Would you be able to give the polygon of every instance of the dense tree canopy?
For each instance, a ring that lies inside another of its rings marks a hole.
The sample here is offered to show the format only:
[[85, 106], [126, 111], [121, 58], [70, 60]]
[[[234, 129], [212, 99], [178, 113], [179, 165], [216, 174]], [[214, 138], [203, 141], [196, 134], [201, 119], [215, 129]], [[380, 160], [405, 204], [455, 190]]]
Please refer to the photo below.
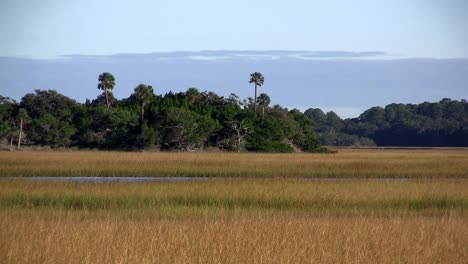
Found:
[[369, 145], [390, 146], [468, 146], [468, 104], [466, 100], [457, 101], [445, 98], [439, 102], [433, 103], [426, 102], [419, 104], [391, 104], [384, 107], [373, 107], [364, 112], [357, 118], [341, 120], [333, 111], [326, 114], [319, 109], [308, 109], [304, 114], [315, 122], [318, 136], [322, 144], [327, 145]]
[[314, 131], [313, 122], [297, 110], [290, 111], [277, 105], [271, 107], [268, 94], [261, 94], [258, 104], [261, 108], [262, 115], [255, 114], [253, 106], [242, 103], [237, 95], [232, 94], [225, 98], [209, 91], [200, 92], [197, 88], [189, 88], [186, 92], [174, 93], [170, 92], [161, 96], [155, 95], [152, 87], [145, 84], [138, 85], [130, 96], [117, 101], [110, 91], [116, 82], [112, 75], [104, 73], [99, 78], [99, 87], [105, 91], [93, 101], [88, 100], [83, 104], [71, 99], [52, 90], [37, 90], [33, 93], [25, 95], [19, 103], [4, 97], [0, 97], [0, 138], [4, 144], [17, 144], [20, 130], [19, 113], [23, 111], [28, 114], [23, 119], [23, 140], [25, 144], [55, 147], [72, 147], [90, 149], [129, 150], [147, 149], [177, 151], [195, 151], [213, 148], [225, 151], [248, 151], [271, 152], [314, 151], [321, 150]]
[[[256, 98], [248, 98], [242, 101], [236, 94], [231, 94], [226, 98], [215, 93], [191, 88], [184, 92], [155, 95], [152, 86], [145, 84], [139, 84], [128, 98], [115, 99], [111, 91], [115, 84], [115, 80], [111, 73], [104, 73], [99, 76], [99, 87], [105, 91], [92, 101], [88, 100], [83, 104], [52, 90], [36, 90], [35, 93], [27, 94], [18, 102], [10, 98], [0, 96], [0, 142], [13, 148], [15, 144], [37, 145], [53, 147], [72, 147], [90, 149], [129, 150], [147, 149], [175, 151], [193, 151], [209, 149], [219, 149], [223, 151], [289, 152], [296, 151], [316, 152], [325, 150], [319, 145], [358, 146], [380, 145], [385, 146], [468, 146], [468, 104], [466, 100], [458, 101], [445, 98], [438, 103], [406, 104], [391, 104], [385, 107], [372, 107], [356, 118], [343, 120], [333, 112], [324, 113], [321, 109], [310, 108], [303, 114], [297, 110], [289, 110], [278, 105], [270, 106], [271, 100], [267, 94], [263, 93]], [[253, 73], [250, 80], [256, 85], [263, 85], [263, 76]], [[257, 105], [261, 112], [256, 114]]]

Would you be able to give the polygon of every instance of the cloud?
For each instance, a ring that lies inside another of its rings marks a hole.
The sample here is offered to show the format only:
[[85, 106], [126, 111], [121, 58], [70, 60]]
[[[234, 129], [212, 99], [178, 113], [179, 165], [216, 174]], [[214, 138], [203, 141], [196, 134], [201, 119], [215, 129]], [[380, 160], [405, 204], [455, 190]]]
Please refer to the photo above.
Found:
[[157, 52], [142, 54], [125, 53], [109, 55], [80, 55], [72, 54], [60, 56], [60, 57], [78, 60], [97, 60], [101, 61], [106, 60], [117, 60], [121, 61], [136, 60], [140, 61], [169, 60], [224, 60], [235, 61], [258, 60], [277, 60], [281, 59], [292, 60], [317, 59], [359, 58], [369, 58], [386, 56], [388, 53], [381, 51], [365, 51], [361, 52], [347, 51], [315, 51], [293, 50], [268, 50], [264, 51], [250, 50], [204, 50], [200, 51], [185, 51], [163, 52]]
[[385, 52], [381, 51], [372, 51], [360, 52], [340, 51], [321, 51], [317, 52], [311, 52], [299, 55], [302, 57], [309, 58], [358, 58], [369, 57], [384, 56], [389, 55]]

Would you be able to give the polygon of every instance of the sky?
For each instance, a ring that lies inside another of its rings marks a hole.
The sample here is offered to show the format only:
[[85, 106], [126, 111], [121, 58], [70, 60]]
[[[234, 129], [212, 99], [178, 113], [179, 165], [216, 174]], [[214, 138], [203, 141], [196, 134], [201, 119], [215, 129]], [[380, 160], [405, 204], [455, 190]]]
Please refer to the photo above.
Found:
[[[97, 96], [96, 78], [103, 71], [111, 71], [116, 74], [117, 83], [115, 91], [117, 98], [127, 97], [140, 82], [152, 84], [160, 94], [170, 91], [182, 91], [190, 87], [214, 91], [226, 96], [231, 92], [247, 97], [251, 89], [242, 77], [252, 71], [263, 72], [266, 80], [263, 89], [272, 96], [272, 101], [291, 108], [296, 107], [304, 110], [310, 107], [319, 107], [328, 111], [333, 110], [343, 117], [354, 117], [369, 107], [393, 102], [418, 103], [426, 100], [437, 101], [445, 97], [456, 99], [468, 98], [468, 1], [462, 0], [329, 0], [325, 1], [305, 0], [234, 0], [230, 1], [208, 0], [126, 0], [0, 0], [0, 94], [20, 99], [22, 95], [35, 89], [53, 89], [80, 101]], [[224, 79], [213, 80], [213, 74], [220, 74]], [[190, 51], [187, 53], [173, 53], [176, 51]]]
[[235, 50], [318, 50], [383, 51], [397, 56], [410, 57], [468, 57], [468, 36], [467, 32], [468, 18], [468, 0], [388, 0], [384, 1], [366, 0], [329, 0], [325, 1], [303, 0], [233, 0], [229, 1], [209, 0], [100, 0], [0, 0], [0, 56], [15, 56], [45, 58], [68, 54], [105, 54], [187, 50], [191, 51], [228, 49]]

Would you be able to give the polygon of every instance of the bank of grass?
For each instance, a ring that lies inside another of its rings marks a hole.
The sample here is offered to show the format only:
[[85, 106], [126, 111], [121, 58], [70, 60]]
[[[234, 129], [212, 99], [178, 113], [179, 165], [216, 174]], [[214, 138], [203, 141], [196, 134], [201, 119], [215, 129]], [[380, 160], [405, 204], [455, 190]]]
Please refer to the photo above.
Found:
[[0, 214], [0, 258], [3, 263], [194, 263], [425, 263], [465, 263], [468, 258], [468, 232], [467, 217], [402, 217], [398, 216], [382, 217], [305, 217], [285, 215], [259, 216], [241, 216], [221, 215], [215, 218], [156, 219], [146, 217], [138, 218], [124, 218], [112, 216], [98, 217], [85, 217], [78, 211], [59, 217], [47, 217], [24, 213], [8, 214]]
[[219, 213], [242, 214], [255, 214], [270, 213], [324, 216], [357, 215], [465, 215], [468, 211], [468, 180], [402, 181], [377, 181], [325, 182], [298, 180], [262, 180], [244, 179], [242, 180], [211, 180], [200, 182], [158, 183], [108, 183], [104, 184], [84, 183], [13, 181], [0, 181], [0, 210], [73, 211], [103, 211], [107, 213], [148, 215], [162, 217], [200, 215], [215, 216]]
[[[71, 152], [0, 152], [0, 176], [178, 176], [211, 177], [207, 180], [187, 182], [104, 183], [36, 181], [17, 179], [0, 179], [0, 263], [303, 263], [465, 263], [468, 258], [468, 151], [459, 150], [341, 150], [338, 154], [258, 154]], [[346, 178], [338, 181], [303, 178]], [[389, 178], [411, 178], [401, 180]]]
[[199, 177], [292, 178], [297, 177], [330, 178], [428, 178], [436, 179], [445, 178], [468, 178], [468, 151], [464, 149], [440, 150], [354, 150], [340, 149], [337, 154], [300, 154], [224, 153], [156, 153], [100, 152], [87, 151], [63, 152], [0, 152], [0, 176], [112, 176]]
[[0, 179], [0, 258], [3, 263], [259, 263], [465, 263], [468, 258], [468, 214], [468, 179], [447, 180], [371, 181], [366, 180], [336, 181], [309, 181], [301, 179], [253, 179], [213, 180], [189, 182], [127, 183], [92, 183], [50, 182]]
[[133, 183], [93, 183], [37, 182], [25, 180], [0, 180], [0, 259], [4, 263], [261, 263], [465, 263], [468, 256], [468, 214], [468, 181], [464, 179], [454, 180], [370, 181], [313, 181], [286, 179], [240, 179], [236, 180], [213, 180], [193, 182]]

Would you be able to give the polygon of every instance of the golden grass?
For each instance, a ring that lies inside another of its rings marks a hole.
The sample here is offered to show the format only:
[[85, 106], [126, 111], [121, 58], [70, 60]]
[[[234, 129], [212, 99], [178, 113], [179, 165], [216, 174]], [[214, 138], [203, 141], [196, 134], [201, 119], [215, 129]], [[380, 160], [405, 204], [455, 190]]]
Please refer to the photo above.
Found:
[[169, 176], [212, 177], [314, 177], [359, 178], [468, 178], [468, 151], [463, 149], [457, 150], [350, 150], [342, 149], [336, 154], [281, 154], [237, 153], [145, 153], [80, 151], [76, 152], [0, 152], [0, 176], [158, 176], [165, 177]]
[[468, 212], [468, 181], [463, 179], [455, 180], [370, 181], [327, 181], [238, 179], [240, 180], [211, 180], [199, 182], [125, 183], [84, 183], [13, 181], [0, 181], [0, 210], [69, 210], [117, 212], [122, 215], [143, 214], [163, 217], [203, 215], [215, 216], [219, 213], [235, 213], [253, 214], [271, 212], [278, 214], [285, 213], [295, 213], [301, 215], [445, 215], [453, 214], [464, 215]]
[[291, 216], [239, 217], [195, 218], [176, 220], [138, 218], [134, 219], [81, 217], [71, 214], [57, 218], [23, 214], [0, 215], [0, 258], [3, 263], [200, 263], [456, 263], [466, 263], [468, 256], [468, 217], [445, 217], [441, 218], [409, 217], [366, 218], [362, 217], [322, 217], [316, 218]]
[[[0, 179], [0, 263], [316, 263], [468, 263], [468, 150], [341, 150], [338, 154], [323, 155], [315, 154], [157, 153], [79, 152], [0, 152], [0, 176], [168, 176], [223, 177], [229, 178], [190, 182], [116, 183], [37, 182], [27, 180]], [[350, 178], [342, 181], [294, 179], [305, 177]], [[393, 181], [386, 179], [368, 180], [364, 178], [411, 178], [411, 180]]]

